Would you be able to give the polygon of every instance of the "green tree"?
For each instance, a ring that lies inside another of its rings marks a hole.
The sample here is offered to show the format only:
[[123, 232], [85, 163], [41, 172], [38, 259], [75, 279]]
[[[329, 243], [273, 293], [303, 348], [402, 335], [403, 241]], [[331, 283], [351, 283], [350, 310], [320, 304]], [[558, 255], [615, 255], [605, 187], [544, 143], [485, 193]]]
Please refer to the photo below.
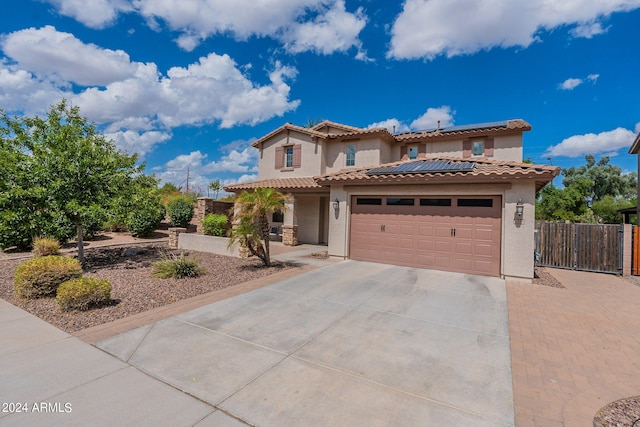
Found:
[[[26, 240], [37, 234], [53, 235], [63, 241], [71, 237], [74, 229], [78, 240], [78, 260], [84, 263], [83, 242], [83, 226], [98, 214], [103, 214], [115, 197], [123, 193], [134, 177], [142, 174], [144, 165], [136, 166], [136, 155], [129, 156], [118, 151], [113, 143], [97, 132], [96, 127], [80, 114], [78, 107], [69, 107], [64, 99], [49, 109], [46, 117], [9, 118], [3, 113], [3, 147], [8, 146], [14, 150], [6, 156], [17, 158], [16, 175], [8, 180], [9, 194], [0, 201], [0, 211], [9, 210], [9, 214], [0, 216], [0, 229], [6, 231], [14, 222], [20, 226], [21, 234], [5, 240], [0, 230], [1, 243], [4, 247], [11, 242], [23, 247]], [[21, 209], [15, 202], [22, 196], [25, 207]], [[53, 229], [56, 233], [49, 233], [49, 229]]]
[[629, 200], [618, 197], [618, 199], [610, 195], [606, 195], [601, 199], [594, 202], [591, 207], [598, 223], [613, 224], [622, 223], [623, 219], [622, 215], [618, 211], [618, 210], [630, 207], [635, 205], [635, 200]]
[[223, 187], [219, 179], [215, 179], [217, 180], [211, 181], [208, 185], [208, 189], [212, 189], [215, 193], [215, 198], [217, 201], [219, 192], [223, 189]]
[[604, 196], [609, 195], [615, 198], [620, 197], [629, 200], [636, 196], [636, 173], [622, 174], [622, 170], [620, 167], [610, 164], [610, 158], [606, 156], [597, 161], [593, 155], [585, 155], [586, 165], [575, 167], [566, 168], [561, 171], [564, 176], [563, 183], [564, 187], [570, 187], [580, 181], [590, 183], [586, 189], [587, 202], [590, 203], [601, 200]]
[[271, 266], [269, 240], [269, 216], [274, 212], [283, 212], [285, 208], [284, 204], [286, 199], [283, 194], [272, 188], [257, 188], [253, 191], [241, 193], [236, 199], [236, 205], [234, 215], [232, 220], [233, 226], [229, 232], [230, 241], [229, 246], [237, 242], [246, 247], [252, 255], [257, 256], [267, 267]]
[[541, 191], [536, 202], [536, 219], [540, 220], [555, 221], [573, 221], [580, 216], [584, 214], [587, 208], [584, 193], [578, 185], [566, 188], [557, 188], [551, 182]]

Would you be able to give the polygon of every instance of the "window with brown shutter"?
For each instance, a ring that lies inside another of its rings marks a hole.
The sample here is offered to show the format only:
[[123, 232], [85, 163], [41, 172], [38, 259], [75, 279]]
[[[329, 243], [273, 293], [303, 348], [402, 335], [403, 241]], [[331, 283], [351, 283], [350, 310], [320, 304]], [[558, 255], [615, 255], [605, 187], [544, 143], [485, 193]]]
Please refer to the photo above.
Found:
[[282, 147], [276, 147], [275, 158], [275, 169], [281, 169], [283, 168], [284, 160], [284, 148]]
[[486, 139], [485, 140], [485, 151], [484, 155], [487, 157], [493, 157], [494, 155], [494, 139], [492, 138], [488, 138]]
[[301, 167], [301, 147], [302, 147], [299, 143], [298, 145], [294, 145], [293, 150], [293, 168], [297, 168]]
[[464, 158], [471, 157], [472, 153], [472, 141], [470, 140], [464, 140], [463, 143], [463, 156]]
[[408, 153], [407, 146], [401, 146], [400, 149], [401, 160], [407, 160], [408, 158]]

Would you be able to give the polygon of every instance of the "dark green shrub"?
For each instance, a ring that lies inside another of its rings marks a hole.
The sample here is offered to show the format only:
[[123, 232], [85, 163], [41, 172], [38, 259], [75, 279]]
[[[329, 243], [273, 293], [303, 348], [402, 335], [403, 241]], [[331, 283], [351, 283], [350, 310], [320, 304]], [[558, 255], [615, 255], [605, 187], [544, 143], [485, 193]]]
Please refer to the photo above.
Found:
[[63, 311], [78, 310], [86, 310], [92, 307], [105, 304], [110, 301], [111, 287], [108, 281], [89, 277], [82, 277], [71, 280], [62, 283], [59, 287], [56, 294], [56, 300], [58, 304]]
[[17, 267], [14, 278], [14, 282], [15, 292], [18, 297], [25, 298], [36, 298], [44, 296], [54, 295], [59, 285], [65, 281], [82, 276], [82, 269], [78, 261], [73, 258], [54, 255], [53, 256], [37, 257], [22, 263]]
[[145, 237], [151, 235], [159, 225], [165, 214], [164, 207], [159, 203], [151, 203], [146, 205], [137, 206], [135, 210], [129, 213], [125, 221], [127, 229], [133, 237]]
[[158, 261], [153, 264], [153, 275], [159, 278], [165, 279], [170, 278], [175, 278], [180, 279], [188, 277], [197, 277], [207, 272], [199, 266], [199, 260], [189, 257], [185, 257], [183, 253], [179, 256], [165, 254], [162, 260]]
[[187, 227], [193, 217], [194, 212], [193, 203], [185, 197], [179, 197], [170, 201], [167, 206], [167, 213], [169, 217], [171, 225], [177, 227]]
[[59, 255], [60, 246], [59, 242], [55, 239], [48, 237], [35, 237], [32, 246], [33, 246], [32, 253], [34, 257], [41, 257], [55, 255]]
[[208, 214], [202, 221], [202, 227], [204, 235], [224, 236], [227, 228], [228, 219], [226, 215], [220, 214]]

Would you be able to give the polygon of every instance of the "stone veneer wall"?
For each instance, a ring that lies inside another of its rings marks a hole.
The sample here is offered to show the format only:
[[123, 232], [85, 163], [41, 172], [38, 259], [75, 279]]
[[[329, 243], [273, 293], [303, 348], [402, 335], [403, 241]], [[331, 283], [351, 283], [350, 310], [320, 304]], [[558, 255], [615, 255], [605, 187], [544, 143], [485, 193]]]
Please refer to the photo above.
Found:
[[284, 245], [289, 246], [294, 246], [298, 245], [298, 225], [282, 225], [282, 241]]
[[175, 227], [173, 227], [168, 229], [169, 235], [169, 247], [172, 248], [178, 248], [178, 237], [180, 233], [187, 233], [187, 228]]
[[201, 197], [197, 199], [197, 204], [194, 212], [194, 216], [192, 222], [196, 227], [197, 233], [202, 233], [202, 221], [206, 215], [214, 213], [217, 214], [225, 214], [229, 219], [227, 227], [229, 228], [231, 224], [231, 214], [230, 212], [235, 203], [218, 201], [212, 198]]

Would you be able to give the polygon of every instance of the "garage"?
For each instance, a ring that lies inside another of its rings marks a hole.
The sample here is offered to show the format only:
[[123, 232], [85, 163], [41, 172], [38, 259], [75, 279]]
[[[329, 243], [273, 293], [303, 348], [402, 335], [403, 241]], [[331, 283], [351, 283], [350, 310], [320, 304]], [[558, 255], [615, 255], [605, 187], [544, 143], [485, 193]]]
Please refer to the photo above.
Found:
[[493, 276], [500, 276], [502, 199], [498, 196], [365, 196], [351, 196], [351, 217], [349, 255], [350, 259], [414, 267]]

